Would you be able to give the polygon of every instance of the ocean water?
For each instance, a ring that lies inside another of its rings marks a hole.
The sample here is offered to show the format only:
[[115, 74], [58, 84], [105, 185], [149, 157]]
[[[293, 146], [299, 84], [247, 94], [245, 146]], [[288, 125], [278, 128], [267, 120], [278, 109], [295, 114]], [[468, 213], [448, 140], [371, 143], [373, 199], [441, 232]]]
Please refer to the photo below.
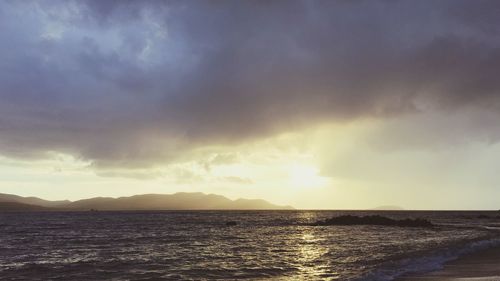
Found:
[[[469, 252], [500, 245], [500, 214], [496, 212], [398, 212], [290, 211], [170, 211], [166, 212], [96, 212], [8, 213], [0, 214], [0, 280], [232, 280], [236, 279], [257, 280], [391, 280], [406, 273], [432, 270], [440, 267], [444, 262]], [[432, 229], [373, 226], [307, 226], [314, 221], [344, 214], [363, 215], [378, 214], [398, 219], [417, 217], [427, 218], [439, 226]], [[225, 226], [228, 221], [237, 221], [237, 226]]]

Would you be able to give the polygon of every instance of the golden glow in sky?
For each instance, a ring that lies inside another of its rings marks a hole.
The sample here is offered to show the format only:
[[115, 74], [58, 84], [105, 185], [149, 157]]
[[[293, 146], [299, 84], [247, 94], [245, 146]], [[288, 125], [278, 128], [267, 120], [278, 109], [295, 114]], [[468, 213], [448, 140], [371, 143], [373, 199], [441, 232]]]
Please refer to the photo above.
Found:
[[[232, 198], [261, 198], [275, 203], [309, 209], [362, 209], [385, 205], [399, 205], [406, 208], [424, 209], [442, 205], [440, 197], [428, 197], [430, 193], [445, 196], [449, 199], [449, 208], [455, 207], [466, 198], [472, 207], [478, 196], [473, 190], [464, 190], [458, 193], [449, 192], [462, 184], [474, 185], [480, 177], [482, 186], [491, 186], [492, 195], [497, 193], [494, 187], [496, 173], [494, 168], [474, 168], [474, 163], [494, 161], [494, 155], [500, 152], [500, 146], [496, 145], [485, 148], [480, 144], [469, 144], [466, 150], [450, 149], [431, 153], [424, 150], [403, 149], [389, 153], [374, 139], [375, 133], [385, 129], [379, 122], [355, 122], [348, 125], [327, 125], [314, 127], [297, 132], [234, 146], [219, 146], [193, 152], [191, 157], [149, 167], [133, 168], [113, 167], [95, 168], [90, 161], [80, 160], [70, 155], [53, 152], [44, 160], [15, 160], [4, 157], [0, 159], [1, 192], [52, 199], [78, 199], [99, 196], [116, 197], [147, 193], [199, 192], [220, 194]], [[479, 178], [468, 177], [464, 169], [468, 169]], [[477, 151], [473, 158], [468, 151]], [[464, 168], [466, 158], [470, 165]], [[483, 199], [481, 204], [489, 204]]]
[[320, 187], [325, 186], [329, 181], [325, 178], [320, 176], [318, 168], [310, 165], [297, 163], [291, 163], [288, 169], [289, 176], [290, 186], [300, 188], [305, 188]]
[[[76, 199], [100, 196], [123, 196], [147, 193], [203, 192], [220, 194], [232, 198], [261, 198], [276, 204], [315, 209], [363, 209], [386, 205], [397, 205], [409, 209], [498, 209], [500, 204], [499, 174], [500, 160], [500, 59], [496, 29], [499, 17], [490, 5], [478, 5], [473, 1], [452, 1], [429, 6], [418, 0], [395, 6], [391, 1], [303, 1], [274, 4], [252, 1], [230, 5], [210, 2], [139, 1], [4, 1], [0, 3], [0, 183], [0, 192], [54, 199]], [[470, 15], [455, 11], [473, 11]], [[394, 18], [403, 23], [394, 26]]]

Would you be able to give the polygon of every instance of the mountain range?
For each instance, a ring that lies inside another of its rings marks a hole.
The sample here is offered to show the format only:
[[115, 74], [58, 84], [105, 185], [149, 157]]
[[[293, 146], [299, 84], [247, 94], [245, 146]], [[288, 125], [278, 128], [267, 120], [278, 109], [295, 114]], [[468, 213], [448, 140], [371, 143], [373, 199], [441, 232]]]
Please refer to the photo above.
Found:
[[261, 199], [242, 199], [232, 200], [220, 195], [212, 194], [205, 194], [200, 192], [192, 193], [180, 192], [173, 194], [147, 194], [116, 198], [108, 197], [98, 197], [74, 201], [65, 200], [57, 201], [51, 201], [42, 199], [35, 197], [24, 197], [16, 195], [0, 193], [0, 211], [75, 211], [98, 210], [204, 210], [263, 210], [294, 209], [290, 206], [281, 206], [273, 204]]
[[370, 210], [387, 211], [401, 211], [405, 210], [405, 209], [399, 206], [395, 205], [382, 205], [384, 206], [379, 206], [375, 208], [370, 209]]

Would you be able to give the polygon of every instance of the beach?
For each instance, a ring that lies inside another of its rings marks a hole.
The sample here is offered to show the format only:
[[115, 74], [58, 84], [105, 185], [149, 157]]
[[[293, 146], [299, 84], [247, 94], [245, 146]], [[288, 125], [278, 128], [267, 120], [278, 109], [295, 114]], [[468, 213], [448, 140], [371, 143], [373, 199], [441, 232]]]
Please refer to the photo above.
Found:
[[445, 264], [442, 269], [424, 274], [410, 275], [405, 276], [396, 280], [401, 281], [450, 281], [454, 280], [467, 281], [500, 281], [500, 247], [494, 247], [481, 251], [466, 255]]

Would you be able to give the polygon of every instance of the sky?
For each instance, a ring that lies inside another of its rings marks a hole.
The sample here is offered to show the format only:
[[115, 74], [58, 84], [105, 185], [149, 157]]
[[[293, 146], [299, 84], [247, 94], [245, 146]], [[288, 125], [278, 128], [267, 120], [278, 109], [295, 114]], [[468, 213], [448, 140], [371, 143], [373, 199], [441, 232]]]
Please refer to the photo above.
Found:
[[495, 0], [391, 1], [103, 1], [6, 1], [0, 2], [0, 192], [51, 199], [78, 199], [99, 196], [125, 196], [148, 193], [200, 192], [221, 194], [230, 198], [261, 198], [275, 203], [310, 209], [363, 209], [386, 205], [397, 205], [409, 209], [500, 209], [500, 53], [500, 2]]

